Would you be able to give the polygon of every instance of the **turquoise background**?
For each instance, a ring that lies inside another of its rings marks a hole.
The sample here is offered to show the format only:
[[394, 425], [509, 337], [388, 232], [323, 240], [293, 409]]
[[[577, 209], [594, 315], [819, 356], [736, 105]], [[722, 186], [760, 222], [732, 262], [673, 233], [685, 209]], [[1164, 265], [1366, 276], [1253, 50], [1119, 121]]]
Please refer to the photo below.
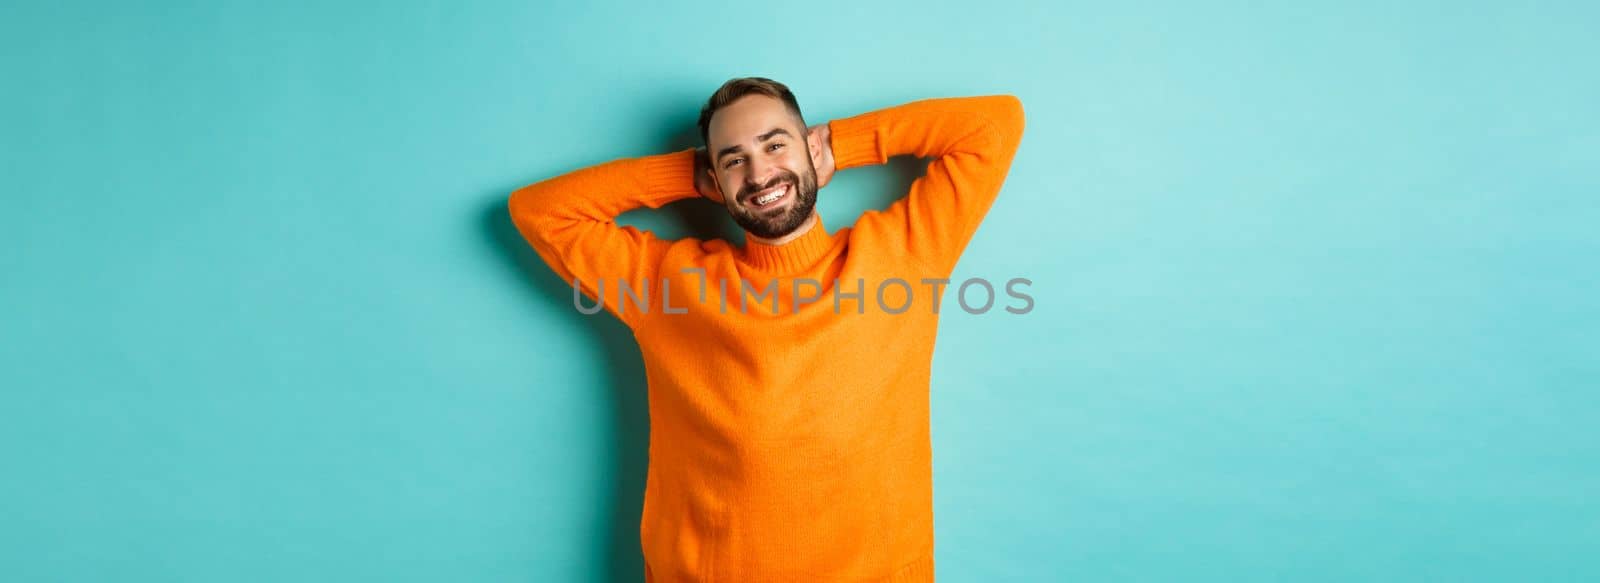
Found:
[[[514, 187], [590, 164], [695, 145], [697, 107], [723, 79], [759, 73], [791, 84], [812, 124], [924, 97], [1012, 92], [1024, 101], [1029, 125], [1006, 187], [961, 263], [956, 277], [1032, 278], [1036, 309], [1028, 315], [944, 313], [932, 389], [938, 575], [944, 581], [1600, 581], [1600, 200], [1600, 17], [1595, 3], [1054, 3], [568, 3], [438, 2], [118, 3], [6, 2], [0, 12], [3, 205], [0, 209], [0, 568], [6, 581], [640, 581], [637, 531], [649, 429], [638, 349], [614, 318], [577, 315], [565, 288], [515, 232], [504, 205]], [[904, 161], [842, 173], [819, 202], [831, 230], [898, 197], [919, 166]], [[624, 218], [672, 237], [735, 231], [719, 208], [694, 200]]]

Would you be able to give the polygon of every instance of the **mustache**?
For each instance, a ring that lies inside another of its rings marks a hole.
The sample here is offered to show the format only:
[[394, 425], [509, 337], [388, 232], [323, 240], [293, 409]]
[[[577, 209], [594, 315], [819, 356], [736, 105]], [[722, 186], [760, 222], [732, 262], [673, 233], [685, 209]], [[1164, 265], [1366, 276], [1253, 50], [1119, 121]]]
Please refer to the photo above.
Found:
[[785, 172], [769, 180], [765, 185], [760, 185], [746, 184], [740, 191], [737, 198], [740, 202], [747, 202], [749, 198], [760, 192], [777, 186], [781, 184], [787, 183], [791, 185], [791, 190], [798, 191], [798, 177], [791, 173]]

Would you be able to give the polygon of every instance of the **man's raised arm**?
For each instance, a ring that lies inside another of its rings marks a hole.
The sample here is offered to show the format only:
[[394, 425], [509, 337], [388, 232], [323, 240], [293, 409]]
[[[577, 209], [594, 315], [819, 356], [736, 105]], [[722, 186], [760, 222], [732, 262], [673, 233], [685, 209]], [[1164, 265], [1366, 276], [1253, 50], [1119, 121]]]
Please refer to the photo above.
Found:
[[926, 99], [829, 122], [832, 152], [838, 170], [883, 163], [890, 157], [904, 154], [934, 158], [925, 175], [914, 182], [907, 195], [881, 213], [867, 212], [858, 222], [858, 230], [880, 232], [893, 239], [889, 242], [904, 245], [906, 252], [925, 267], [946, 275], [951, 271], [998, 194], [1011, 165], [1023, 132], [1024, 116], [1021, 100], [1011, 95]]
[[509, 198], [509, 210], [514, 224], [543, 260], [570, 285], [575, 280], [590, 302], [601, 301], [598, 285], [604, 280], [604, 305], [626, 323], [639, 312], [631, 304], [621, 313], [617, 293], [619, 279], [638, 292], [650, 280], [657, 280], [660, 261], [672, 244], [631, 226], [617, 226], [614, 218], [626, 211], [642, 207], [658, 208], [672, 201], [699, 196], [696, 185], [697, 150], [683, 150], [667, 154], [620, 159], [575, 171], [517, 189]]

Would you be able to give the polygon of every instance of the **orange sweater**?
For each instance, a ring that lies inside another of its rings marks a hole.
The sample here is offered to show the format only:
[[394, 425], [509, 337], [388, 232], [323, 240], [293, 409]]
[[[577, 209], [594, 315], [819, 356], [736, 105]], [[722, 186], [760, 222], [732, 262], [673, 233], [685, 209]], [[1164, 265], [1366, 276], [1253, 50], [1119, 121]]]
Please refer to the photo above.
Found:
[[695, 197], [692, 150], [608, 162], [520, 188], [509, 198], [510, 216], [534, 249], [562, 277], [582, 289], [585, 308], [599, 301], [632, 329], [645, 360], [651, 428], [648, 471], [640, 533], [648, 581], [930, 581], [934, 578], [929, 390], [939, 294], [949, 288], [921, 280], [947, 278], [1002, 186], [1024, 129], [1020, 100], [1004, 95], [922, 100], [830, 122], [836, 169], [883, 163], [892, 155], [934, 158], [907, 194], [884, 211], [866, 211], [854, 225], [829, 234], [820, 222], [803, 236], [777, 247], [751, 241], [741, 248], [719, 239], [664, 240], [613, 220], [623, 211]]

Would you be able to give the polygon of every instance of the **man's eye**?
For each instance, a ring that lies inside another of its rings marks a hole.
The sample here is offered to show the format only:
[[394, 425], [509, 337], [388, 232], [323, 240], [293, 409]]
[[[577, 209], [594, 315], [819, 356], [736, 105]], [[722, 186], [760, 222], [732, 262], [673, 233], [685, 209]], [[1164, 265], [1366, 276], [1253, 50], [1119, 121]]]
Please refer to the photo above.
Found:
[[771, 151], [781, 148], [784, 144], [778, 143], [776, 143], [769, 146], [768, 150]]
[[731, 168], [741, 162], [742, 162], [742, 159], [733, 159], [725, 163], [724, 168]]

